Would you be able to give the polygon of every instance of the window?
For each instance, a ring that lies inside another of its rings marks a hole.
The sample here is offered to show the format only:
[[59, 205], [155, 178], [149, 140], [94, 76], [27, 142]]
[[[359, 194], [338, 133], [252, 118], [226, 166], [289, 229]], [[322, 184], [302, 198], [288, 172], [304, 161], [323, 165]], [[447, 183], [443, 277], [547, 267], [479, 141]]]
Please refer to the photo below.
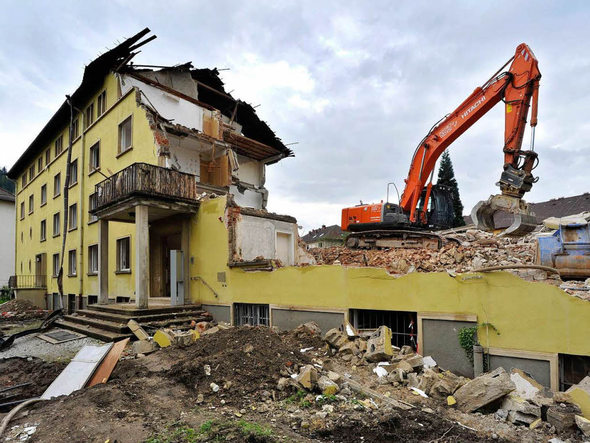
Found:
[[54, 144], [55, 152], [55, 157], [56, 157], [61, 154], [61, 153], [63, 149], [63, 135], [61, 135], [55, 140]]
[[24, 188], [26, 186], [27, 182], [27, 175], [26, 173], [22, 176], [21, 181], [21, 188]]
[[119, 239], [117, 241], [117, 272], [130, 272], [130, 237]]
[[269, 326], [269, 305], [237, 303], [234, 306], [234, 319], [236, 326], [247, 325], [256, 326], [260, 325]]
[[[89, 211], [96, 209], [97, 205], [97, 193], [94, 193], [89, 196]], [[89, 215], [89, 223], [95, 222], [98, 218], [96, 215], [90, 214]]]
[[47, 202], [47, 186], [45, 183], [41, 188], [41, 196], [40, 205], [42, 206], [46, 204]]
[[361, 332], [365, 330], [373, 331], [383, 325], [389, 327], [392, 331], [391, 343], [400, 348], [405, 345], [408, 345], [415, 349], [417, 348], [418, 337], [417, 324], [417, 312], [397, 311], [373, 310], [351, 309], [349, 317], [353, 326]]
[[76, 184], [77, 184], [78, 178], [78, 170], [77, 159], [71, 161], [69, 167], [69, 185], [70, 187]]
[[68, 226], [69, 226], [68, 230], [73, 230], [77, 229], [77, 204], [73, 204], [69, 207], [68, 216]]
[[77, 267], [76, 258], [76, 250], [70, 250], [68, 253], [68, 276], [75, 276], [76, 274]]
[[98, 245], [92, 245], [88, 247], [88, 274], [93, 275], [97, 275], [98, 273]]
[[89, 167], [90, 171], [94, 171], [100, 168], [100, 142], [96, 142], [90, 149], [90, 162]]
[[59, 173], [54, 176], [54, 198], [60, 195], [61, 193], [61, 174]]
[[51, 160], [51, 151], [52, 150], [48, 149], [47, 150], [45, 153], [45, 164], [48, 166]]
[[118, 148], [120, 154], [126, 151], [132, 147], [132, 121], [131, 116], [124, 121], [119, 125], [119, 144]]
[[79, 136], [79, 125], [77, 117], [73, 122], [72, 125], [72, 135], [71, 139], [74, 140]]
[[20, 218], [21, 220], [24, 219], [25, 215], [25, 203], [23, 202], [21, 202], [20, 207]]
[[46, 220], [42, 220], [40, 224], [40, 241], [45, 241], [46, 239]]
[[104, 91], [98, 96], [97, 103], [97, 117], [101, 116], [106, 110], [106, 91]]
[[87, 107], [85, 112], [84, 127], [85, 129], [89, 127], [94, 121], [94, 104], [92, 103]]
[[38, 172], [41, 172], [43, 168], [43, 157], [39, 157], [41, 158], [38, 158], [37, 166]]
[[28, 213], [31, 214], [33, 212], [34, 208], [34, 195], [30, 195], [29, 198], [29, 204]]
[[53, 215], [53, 236], [55, 237], [60, 235], [60, 213], [58, 212]]
[[33, 164], [29, 169], [29, 182], [33, 180], [35, 176], [35, 165]]
[[53, 254], [53, 277], [57, 277], [59, 273], [60, 263], [59, 257], [59, 253], [55, 253], [57, 254]]

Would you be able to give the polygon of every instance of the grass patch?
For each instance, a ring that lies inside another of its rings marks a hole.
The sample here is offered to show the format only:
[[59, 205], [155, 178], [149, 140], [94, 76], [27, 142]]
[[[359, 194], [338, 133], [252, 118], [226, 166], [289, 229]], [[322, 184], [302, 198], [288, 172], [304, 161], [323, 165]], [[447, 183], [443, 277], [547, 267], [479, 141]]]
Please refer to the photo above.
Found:
[[200, 425], [197, 430], [182, 423], [174, 423], [167, 427], [165, 431], [156, 435], [150, 437], [143, 443], [185, 443], [208, 442], [237, 441], [244, 441], [256, 443], [268, 443], [275, 442], [272, 429], [254, 422], [249, 422], [245, 420], [233, 421], [227, 421], [208, 420]]

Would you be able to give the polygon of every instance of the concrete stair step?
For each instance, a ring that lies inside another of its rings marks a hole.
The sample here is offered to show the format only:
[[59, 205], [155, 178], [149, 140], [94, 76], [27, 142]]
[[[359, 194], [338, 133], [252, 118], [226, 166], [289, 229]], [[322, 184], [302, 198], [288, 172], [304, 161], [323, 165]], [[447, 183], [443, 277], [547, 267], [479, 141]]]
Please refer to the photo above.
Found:
[[179, 312], [187, 312], [202, 311], [202, 308], [198, 305], [167, 306], [155, 307], [148, 309], [139, 309], [132, 307], [123, 307], [115, 305], [102, 305], [95, 304], [87, 306], [87, 310], [97, 311], [111, 313], [126, 316], [133, 319], [136, 316], [147, 316], [161, 314], [167, 314]]
[[131, 319], [133, 319], [140, 323], [157, 321], [182, 316], [182, 317], [193, 316], [194, 318], [201, 317], [205, 311], [200, 308], [186, 311], [177, 311], [161, 313], [154, 313], [139, 315], [129, 314], [119, 311], [115, 312], [90, 309], [76, 311], [78, 314], [93, 318], [98, 318], [113, 322], [126, 323]]
[[90, 337], [109, 342], [116, 341], [126, 338], [131, 336], [133, 334], [119, 334], [114, 332], [108, 331], [101, 329], [76, 323], [64, 319], [60, 319], [53, 323], [65, 329], [67, 329], [81, 333]]
[[127, 322], [115, 322], [99, 318], [92, 317], [81, 315], [79, 311], [72, 315], [68, 315], [64, 316], [64, 320], [74, 323], [91, 326], [96, 328], [121, 334], [122, 333], [127, 334], [131, 332], [127, 326]]

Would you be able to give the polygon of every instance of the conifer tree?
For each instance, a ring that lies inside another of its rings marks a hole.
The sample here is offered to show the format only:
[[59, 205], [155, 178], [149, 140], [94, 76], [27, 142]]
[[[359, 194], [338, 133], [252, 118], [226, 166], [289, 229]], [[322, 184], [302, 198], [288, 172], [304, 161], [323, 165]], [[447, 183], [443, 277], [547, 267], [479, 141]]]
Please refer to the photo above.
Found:
[[450, 187], [453, 200], [454, 214], [453, 227], [464, 226], [465, 222], [463, 218], [463, 206], [461, 201], [457, 182], [455, 178], [453, 166], [448, 151], [444, 151], [442, 155], [438, 173], [438, 184]]
[[2, 188], [13, 194], [15, 193], [15, 186], [14, 182], [10, 180], [7, 176], [7, 171], [5, 167], [4, 167], [0, 169], [0, 188]]

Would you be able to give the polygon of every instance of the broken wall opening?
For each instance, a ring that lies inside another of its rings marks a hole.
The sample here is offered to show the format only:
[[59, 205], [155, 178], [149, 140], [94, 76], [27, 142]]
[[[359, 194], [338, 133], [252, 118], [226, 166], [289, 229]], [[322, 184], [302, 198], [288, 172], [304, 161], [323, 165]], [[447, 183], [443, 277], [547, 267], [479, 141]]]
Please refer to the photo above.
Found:
[[382, 326], [386, 326], [390, 328], [392, 332], [392, 344], [400, 348], [405, 345], [411, 346], [414, 350], [417, 349], [418, 338], [417, 321], [417, 312], [401, 311], [370, 310], [358, 309], [351, 309], [349, 318], [354, 327], [361, 332], [366, 331], [373, 331]]
[[246, 325], [255, 326], [270, 326], [269, 305], [267, 304], [258, 304], [236, 303], [234, 305], [234, 326], [241, 326]]
[[563, 354], [559, 354], [559, 387], [560, 391], [565, 391], [572, 386], [578, 384], [582, 379], [590, 374], [590, 357], [586, 356]]

